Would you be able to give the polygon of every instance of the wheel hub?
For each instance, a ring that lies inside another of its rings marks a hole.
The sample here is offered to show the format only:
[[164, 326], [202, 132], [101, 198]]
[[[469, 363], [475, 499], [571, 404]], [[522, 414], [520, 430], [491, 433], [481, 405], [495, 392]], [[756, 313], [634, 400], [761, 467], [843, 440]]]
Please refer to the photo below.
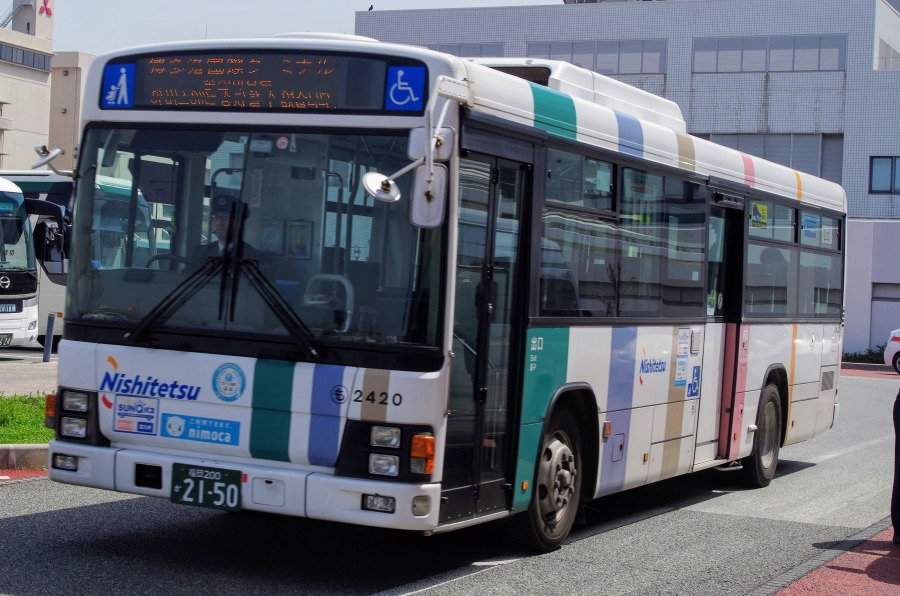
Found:
[[567, 443], [558, 437], [554, 437], [545, 448], [541, 462], [540, 469], [539, 503], [542, 517], [549, 522], [557, 521], [563, 514], [573, 499], [575, 482], [577, 474], [576, 464], [573, 452]]

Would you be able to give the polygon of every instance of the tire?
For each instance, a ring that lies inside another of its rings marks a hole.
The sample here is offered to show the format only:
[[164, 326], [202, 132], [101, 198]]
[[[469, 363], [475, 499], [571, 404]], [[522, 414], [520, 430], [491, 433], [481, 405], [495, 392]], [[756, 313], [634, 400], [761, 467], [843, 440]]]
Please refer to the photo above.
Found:
[[753, 442], [753, 453], [742, 460], [744, 478], [751, 487], [761, 488], [768, 486], [775, 475], [778, 459], [781, 440], [782, 416], [780, 394], [775, 384], [768, 384], [764, 389], [761, 397], [757, 420], [757, 427]]
[[543, 438], [536, 471], [533, 496], [528, 511], [513, 518], [520, 536], [529, 547], [539, 552], [547, 552], [557, 549], [568, 536], [576, 519], [581, 500], [582, 474], [578, 468], [583, 464], [580, 430], [574, 415], [568, 410], [563, 409], [554, 413], [547, 428], [547, 433]]
[[900, 352], [899, 352], [893, 356], [892, 364], [894, 371], [900, 374]]

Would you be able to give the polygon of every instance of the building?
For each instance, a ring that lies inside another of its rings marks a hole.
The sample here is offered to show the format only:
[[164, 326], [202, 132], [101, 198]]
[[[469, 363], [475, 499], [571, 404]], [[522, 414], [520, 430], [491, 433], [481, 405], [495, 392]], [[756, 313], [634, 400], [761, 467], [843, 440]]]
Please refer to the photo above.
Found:
[[355, 33], [384, 41], [418, 45], [462, 56], [530, 56], [570, 61], [677, 102], [691, 133], [843, 184], [848, 200], [845, 352], [855, 352], [884, 343], [891, 329], [900, 328], [900, 260], [894, 256], [889, 239], [900, 231], [900, 17], [897, 0], [711, 0], [606, 1], [568, 0], [554, 5], [511, 7], [356, 12]]
[[52, 16], [52, 3], [34, 0], [16, 0], [4, 2], [0, 1], [0, 169], [27, 169], [38, 159], [33, 147], [47, 143], [49, 130], [49, 115], [51, 99], [50, 75], [51, 71], [53, 21]]
[[79, 52], [58, 52], [53, 57], [51, 80], [51, 103], [49, 113], [49, 146], [62, 149], [63, 153], [53, 161], [54, 166], [62, 170], [75, 168], [81, 123], [80, 117], [84, 83], [87, 69], [95, 57]]

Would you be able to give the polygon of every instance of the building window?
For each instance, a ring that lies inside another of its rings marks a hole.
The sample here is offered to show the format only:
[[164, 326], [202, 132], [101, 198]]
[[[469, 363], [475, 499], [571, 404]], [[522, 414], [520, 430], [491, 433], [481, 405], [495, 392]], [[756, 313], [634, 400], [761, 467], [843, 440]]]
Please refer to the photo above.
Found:
[[500, 57], [504, 55], [504, 45], [501, 43], [492, 43], [482, 44], [474, 43], [472, 44], [443, 44], [428, 46], [429, 49], [461, 57]]
[[708, 138], [713, 142], [807, 173], [841, 184], [842, 176], [843, 135], [791, 134], [711, 134]]
[[698, 73], [820, 71], [840, 71], [845, 69], [846, 59], [846, 36], [803, 36], [704, 38], [694, 38], [693, 72]]
[[872, 157], [870, 167], [870, 193], [896, 193], [900, 194], [900, 157]]
[[666, 72], [667, 52], [667, 40], [620, 40], [620, 41], [540, 42], [528, 42], [525, 53], [530, 57], [551, 59], [565, 61], [602, 74], [661, 74]]
[[876, 62], [876, 70], [900, 70], [900, 53], [882, 40], [879, 40], [879, 45], [878, 56]]
[[16, 64], [49, 72], [51, 67], [51, 56], [4, 44], [0, 44], [0, 61]]

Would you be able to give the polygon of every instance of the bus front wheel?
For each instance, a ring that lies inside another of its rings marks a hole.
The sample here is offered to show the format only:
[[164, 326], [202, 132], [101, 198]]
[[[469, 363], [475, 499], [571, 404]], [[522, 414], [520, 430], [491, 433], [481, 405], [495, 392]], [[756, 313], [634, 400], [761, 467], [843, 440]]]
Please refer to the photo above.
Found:
[[541, 552], [548, 552], [558, 548], [571, 531], [580, 505], [582, 481], [583, 474], [579, 467], [583, 465], [580, 431], [576, 419], [569, 410], [563, 409], [555, 412], [552, 416], [542, 443], [537, 469], [534, 493], [529, 510], [516, 518], [521, 536], [530, 547]]
[[782, 418], [780, 394], [776, 384], [769, 384], [764, 388], [760, 401], [757, 427], [755, 431], [753, 453], [742, 461], [745, 478], [751, 486], [761, 488], [769, 485], [775, 474], [778, 460], [781, 437], [781, 422]]

